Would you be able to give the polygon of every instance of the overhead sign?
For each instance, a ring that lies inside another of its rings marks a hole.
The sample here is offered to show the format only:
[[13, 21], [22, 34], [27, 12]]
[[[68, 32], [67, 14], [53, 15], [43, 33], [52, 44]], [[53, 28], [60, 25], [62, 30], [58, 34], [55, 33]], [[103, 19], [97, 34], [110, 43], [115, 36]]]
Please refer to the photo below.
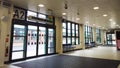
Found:
[[13, 19], [25, 20], [26, 14], [26, 10], [17, 8], [14, 7], [14, 12]]

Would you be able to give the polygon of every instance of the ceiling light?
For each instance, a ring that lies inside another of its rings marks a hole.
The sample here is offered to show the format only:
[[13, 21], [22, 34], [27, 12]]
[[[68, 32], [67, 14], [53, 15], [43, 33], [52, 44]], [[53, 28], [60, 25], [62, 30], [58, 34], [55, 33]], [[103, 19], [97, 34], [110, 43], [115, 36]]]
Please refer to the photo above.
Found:
[[76, 18], [76, 20], [80, 20], [80, 18]]
[[86, 25], [87, 24], [90, 22], [86, 21]]
[[102, 26], [97, 26], [100, 28]]
[[117, 23], [113, 22], [114, 25]]
[[111, 19], [109, 19], [109, 21], [114, 21]]
[[62, 15], [66, 15], [66, 13], [62, 13]]
[[40, 7], [44, 7], [44, 5], [42, 4], [37, 5]]
[[95, 26], [95, 24], [92, 25]]
[[92, 9], [97, 10], [99, 9], [99, 7], [95, 7]]
[[102, 16], [106, 17], [109, 15], [105, 14]]

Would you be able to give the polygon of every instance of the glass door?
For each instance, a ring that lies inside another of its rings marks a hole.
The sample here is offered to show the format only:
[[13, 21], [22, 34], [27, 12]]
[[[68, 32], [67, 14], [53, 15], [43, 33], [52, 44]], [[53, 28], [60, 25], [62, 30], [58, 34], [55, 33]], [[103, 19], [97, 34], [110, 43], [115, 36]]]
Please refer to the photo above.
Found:
[[48, 28], [48, 54], [55, 53], [55, 46], [54, 41], [55, 43], [54, 38], [54, 29], [50, 28]]
[[46, 54], [46, 28], [44, 27], [39, 27], [39, 35], [38, 48], [38, 55], [41, 55]]
[[11, 43], [11, 53], [10, 60], [17, 60], [26, 59], [32, 57], [34, 57], [42, 55], [46, 55], [55, 53], [55, 37], [54, 28], [48, 28], [43, 26], [42, 28], [42, 26], [38, 26], [33, 24], [33, 25], [26, 24], [22, 25], [17, 24], [13, 24], [13, 33], [11, 33], [12, 35], [12, 39], [13, 41]]
[[37, 26], [28, 25], [28, 29], [27, 32], [28, 30], [27, 36], [28, 34], [27, 39], [27, 57], [29, 57], [36, 56], [37, 50]]
[[16, 25], [16, 24], [12, 27], [14, 28], [13, 33], [13, 37], [12, 50], [12, 55], [11, 56], [12, 60], [20, 59], [24, 58], [25, 54], [24, 52], [25, 50], [25, 44], [26, 38], [25, 40], [26, 35], [25, 30], [25, 26], [23, 25]]

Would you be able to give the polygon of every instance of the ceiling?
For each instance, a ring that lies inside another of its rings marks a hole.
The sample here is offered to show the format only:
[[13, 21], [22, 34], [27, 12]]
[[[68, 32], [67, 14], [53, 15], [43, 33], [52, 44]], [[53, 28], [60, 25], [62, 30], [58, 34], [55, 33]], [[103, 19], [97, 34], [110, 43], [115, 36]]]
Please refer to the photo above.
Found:
[[[36, 11], [47, 14], [49, 12], [51, 12], [47, 10], [49, 9], [53, 11], [51, 11], [53, 15], [59, 17], [63, 17], [62, 13], [64, 12], [68, 14], [65, 16], [64, 17], [69, 20], [72, 21], [79, 23], [86, 24], [88, 25], [97, 27], [105, 29], [115, 28], [119, 28], [120, 23], [118, 22], [120, 22], [119, 17], [120, 19], [120, 6], [119, 8], [120, 4], [119, 5], [120, 1], [120, 0], [11, 0], [14, 5], [25, 8], [31, 10]], [[66, 3], [67, 1], [68, 9], [65, 9], [64, 7], [65, 1]], [[39, 8], [38, 5], [38, 4], [43, 4], [46, 6], [44, 7]], [[94, 8], [95, 6], [99, 6], [99, 9], [97, 10], [93, 10], [93, 6]], [[103, 17], [103, 14], [107, 14], [108, 15], [107, 17]], [[76, 18], [80, 18], [80, 20], [76, 20]], [[110, 22], [109, 19], [112, 19]], [[76, 14], [79, 13], [79, 15]]]

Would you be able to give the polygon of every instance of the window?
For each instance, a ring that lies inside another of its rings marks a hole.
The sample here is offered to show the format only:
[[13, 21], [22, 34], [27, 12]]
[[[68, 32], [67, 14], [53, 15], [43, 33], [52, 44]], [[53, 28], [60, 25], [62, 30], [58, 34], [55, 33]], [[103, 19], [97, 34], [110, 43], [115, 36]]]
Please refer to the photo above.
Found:
[[31, 20], [30, 21], [29, 16], [32, 16], [37, 17], [37, 13], [36, 12], [28, 11], [27, 12], [27, 17], [28, 15], [27, 21], [36, 22], [35, 20]]
[[86, 25], [84, 26], [85, 32], [84, 30], [85, 34], [85, 43], [89, 44], [89, 43], [93, 42], [93, 38], [92, 27]]
[[64, 48], [65, 50], [67, 47], [67, 51], [72, 50], [70, 49], [74, 46], [72, 45], [76, 45], [80, 44], [79, 41], [79, 24], [77, 24], [73, 22], [71, 22], [64, 20], [62, 24], [63, 40], [63, 49], [65, 52]]
[[96, 29], [96, 41], [97, 43], [101, 43], [101, 33], [100, 29]]

